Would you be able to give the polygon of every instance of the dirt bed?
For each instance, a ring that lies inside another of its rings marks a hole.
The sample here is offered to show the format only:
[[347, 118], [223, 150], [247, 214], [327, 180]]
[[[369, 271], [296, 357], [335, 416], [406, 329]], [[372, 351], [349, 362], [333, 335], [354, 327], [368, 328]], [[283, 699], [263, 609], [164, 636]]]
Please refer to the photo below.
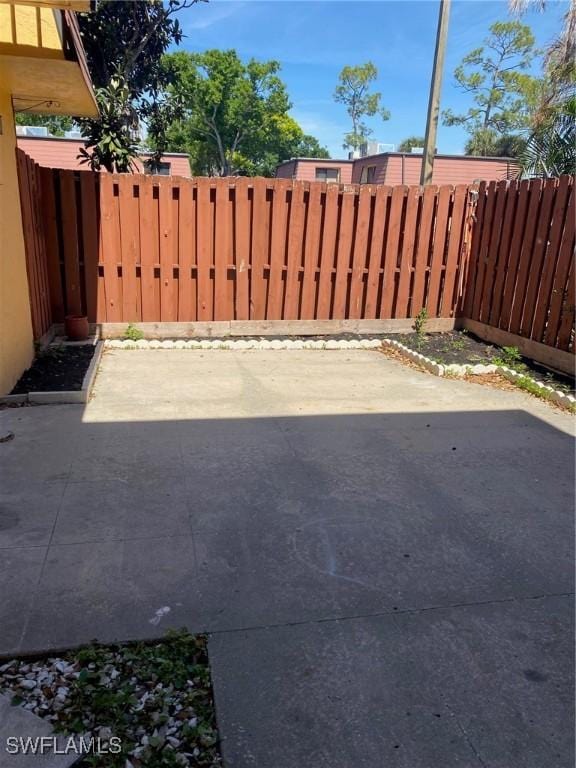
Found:
[[558, 390], [574, 395], [576, 391], [574, 380], [567, 376], [551, 371], [529, 359], [522, 357], [511, 348], [503, 348], [483, 342], [471, 334], [464, 332], [453, 331], [442, 333], [406, 334], [390, 336], [413, 350], [443, 365], [455, 364], [462, 365], [488, 364], [496, 362], [510, 367]]
[[95, 346], [91, 344], [79, 346], [72, 346], [50, 347], [42, 353], [37, 356], [32, 365], [22, 376], [10, 394], [25, 394], [31, 392], [74, 391], [81, 390], [84, 377], [89, 366], [95, 351]]

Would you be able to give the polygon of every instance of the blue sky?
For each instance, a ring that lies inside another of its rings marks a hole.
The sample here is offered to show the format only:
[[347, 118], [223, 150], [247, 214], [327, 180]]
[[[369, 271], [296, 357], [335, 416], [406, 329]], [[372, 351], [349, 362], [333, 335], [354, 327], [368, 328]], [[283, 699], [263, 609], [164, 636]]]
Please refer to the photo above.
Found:
[[[193, 6], [179, 15], [186, 37], [182, 45], [186, 49], [200, 51], [211, 48], [235, 48], [242, 58], [277, 59], [282, 65], [281, 75], [287, 85], [293, 106], [291, 113], [306, 132], [315, 135], [330, 151], [333, 157], [344, 156], [341, 137], [349, 128], [344, 106], [334, 103], [332, 96], [341, 67], [371, 60], [378, 68], [379, 76], [375, 87], [383, 94], [383, 104], [392, 112], [390, 121], [369, 120], [375, 139], [395, 145], [410, 134], [424, 134], [431, 69], [434, 50], [438, 11], [438, 0], [353, 0], [213, 0]], [[480, 44], [494, 21], [509, 19], [507, 2], [484, 0], [454, 0], [452, 4], [441, 107], [464, 111], [470, 103], [468, 97], [457, 91], [452, 75], [455, 67], [466, 53]], [[560, 31], [566, 2], [550, 2], [545, 13], [529, 12], [522, 19], [531, 26], [538, 45], [543, 46]], [[466, 135], [460, 127], [439, 128], [437, 147], [439, 152], [456, 153], [463, 151]]]

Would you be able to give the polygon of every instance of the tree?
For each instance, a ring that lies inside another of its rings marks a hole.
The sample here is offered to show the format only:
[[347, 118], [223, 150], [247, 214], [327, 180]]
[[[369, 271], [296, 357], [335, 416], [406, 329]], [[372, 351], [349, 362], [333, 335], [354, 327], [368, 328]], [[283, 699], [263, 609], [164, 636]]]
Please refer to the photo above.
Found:
[[411, 136], [404, 139], [398, 146], [398, 152], [403, 152], [407, 153], [411, 152], [412, 148], [423, 148], [424, 146], [425, 138], [421, 136]]
[[73, 119], [68, 116], [35, 114], [26, 111], [16, 113], [15, 118], [16, 125], [25, 126], [29, 126], [46, 127], [52, 136], [63, 137], [65, 133], [73, 128], [74, 124]]
[[293, 156], [298, 157], [317, 158], [330, 159], [330, 153], [326, 147], [321, 146], [317, 139], [310, 135], [306, 134], [302, 136]]
[[154, 122], [159, 137], [165, 121], [162, 116], [165, 107], [161, 94], [169, 84], [161, 64], [162, 56], [171, 44], [180, 42], [182, 38], [181, 28], [174, 16], [177, 12], [194, 4], [198, 0], [142, 0], [138, 2], [123, 0], [101, 0], [93, 13], [79, 15], [81, 34], [100, 112], [100, 118], [80, 120], [83, 132], [88, 139], [84, 158], [95, 170], [104, 167], [111, 171], [125, 172], [131, 170], [140, 123]]
[[[306, 137], [298, 124], [288, 113], [291, 106], [285, 86], [278, 74], [281, 65], [275, 61], [262, 62], [252, 59], [244, 64], [234, 50], [210, 50], [203, 53], [178, 52], [164, 56], [163, 66], [171, 82], [168, 91], [168, 103], [175, 99], [181, 109], [181, 115], [170, 123], [166, 132], [166, 148], [175, 151], [187, 151], [190, 155], [194, 173], [224, 176], [231, 175], [273, 175], [276, 164], [300, 152], [322, 151], [314, 137]], [[151, 142], [157, 147], [156, 135], [151, 131]]]
[[574, 175], [576, 171], [576, 99], [565, 105], [565, 112], [557, 112], [553, 118], [538, 126], [531, 133], [520, 156], [523, 174], [529, 176], [557, 177], [565, 174]]
[[526, 140], [521, 135], [511, 134], [499, 135], [496, 131], [489, 129], [476, 131], [465, 144], [465, 155], [479, 156], [500, 157], [519, 158], [525, 148]]
[[390, 112], [380, 105], [381, 99], [381, 92], [370, 93], [371, 84], [376, 80], [378, 74], [377, 67], [370, 61], [362, 65], [354, 66], [345, 66], [340, 73], [339, 81], [334, 93], [334, 101], [344, 104], [352, 122], [352, 130], [344, 136], [344, 148], [358, 149], [373, 131], [363, 122], [364, 118], [378, 115], [383, 120], [389, 120]]
[[455, 114], [449, 109], [443, 113], [444, 125], [463, 125], [473, 138], [475, 147], [480, 154], [488, 154], [494, 136], [509, 135], [512, 131], [525, 129], [529, 123], [531, 113], [538, 99], [542, 82], [525, 73], [536, 55], [534, 47], [535, 41], [529, 27], [516, 21], [494, 23], [490, 28], [490, 34], [483, 45], [470, 52], [456, 69], [454, 75], [459, 88], [472, 96], [474, 104], [466, 113]]
[[[561, 33], [550, 43], [545, 52], [546, 63], [548, 63], [551, 57], [555, 59], [555, 66], [573, 70], [576, 59], [576, 0], [570, 0], [564, 17], [564, 24]], [[520, 16], [530, 8], [544, 11], [547, 5], [546, 0], [509, 0], [510, 9]]]

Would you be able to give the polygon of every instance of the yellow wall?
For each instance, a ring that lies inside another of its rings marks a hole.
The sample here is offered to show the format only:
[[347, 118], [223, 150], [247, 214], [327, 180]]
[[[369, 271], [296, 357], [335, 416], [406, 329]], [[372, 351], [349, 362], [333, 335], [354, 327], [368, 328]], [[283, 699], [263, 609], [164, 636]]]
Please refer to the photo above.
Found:
[[0, 4], [0, 43], [8, 43], [13, 45], [39, 47], [62, 51], [62, 43], [55, 13], [61, 13], [48, 8], [36, 8], [28, 6]]
[[0, 90], [0, 112], [1, 122], [0, 145], [0, 396], [9, 393], [21, 374], [31, 363], [34, 351], [22, 223], [16, 160], [16, 142], [13, 113], [10, 93]]

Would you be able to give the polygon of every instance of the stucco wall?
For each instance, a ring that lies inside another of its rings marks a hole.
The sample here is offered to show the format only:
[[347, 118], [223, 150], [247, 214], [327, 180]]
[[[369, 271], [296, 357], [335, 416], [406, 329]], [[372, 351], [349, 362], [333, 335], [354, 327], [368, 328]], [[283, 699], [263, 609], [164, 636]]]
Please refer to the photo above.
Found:
[[276, 173], [276, 177], [281, 178], [292, 178], [305, 181], [316, 181], [316, 168], [337, 168], [340, 172], [340, 183], [347, 184], [351, 183], [352, 179], [352, 163], [336, 160], [296, 159], [278, 167]]
[[381, 155], [357, 159], [354, 163], [352, 174], [352, 183], [361, 183], [363, 168], [375, 167], [374, 178], [369, 183], [378, 184], [382, 184], [386, 183], [386, 173], [388, 158]]
[[[438, 155], [434, 162], [432, 183], [437, 185], [448, 184], [470, 184], [480, 180], [492, 181], [505, 179], [509, 177], [508, 161], [496, 159], [443, 157]], [[422, 156], [411, 156], [389, 155], [386, 162], [381, 165], [385, 169], [384, 178], [380, 183], [391, 185], [403, 184], [416, 185], [420, 183]]]
[[291, 179], [294, 177], [296, 165], [296, 161], [291, 161], [284, 163], [277, 168], [276, 173], [277, 178]]
[[[8, 393], [26, 368], [30, 365], [33, 357], [33, 340], [27, 276], [16, 161], [16, 141], [10, 93], [0, 90], [0, 114], [2, 122], [2, 131], [0, 135], [0, 341], [0, 395]], [[0, 83], [2, 78], [0, 67]]]

